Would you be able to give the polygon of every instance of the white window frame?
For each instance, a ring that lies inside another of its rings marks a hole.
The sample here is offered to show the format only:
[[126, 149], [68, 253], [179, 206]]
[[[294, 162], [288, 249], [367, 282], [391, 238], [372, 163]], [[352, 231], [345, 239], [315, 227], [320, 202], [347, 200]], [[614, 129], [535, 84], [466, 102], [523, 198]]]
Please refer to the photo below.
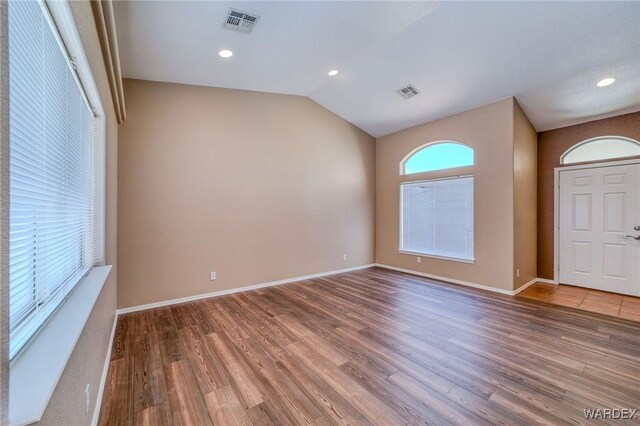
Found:
[[567, 163], [566, 158], [569, 154], [582, 147], [591, 143], [602, 140], [616, 140], [625, 141], [637, 146], [640, 148], [640, 142], [631, 138], [620, 136], [599, 136], [597, 137], [589, 138], [572, 146], [563, 153], [560, 157], [560, 164], [568, 166], [572, 165], [605, 161], [610, 161], [621, 160], [630, 157], [628, 156], [607, 156], [585, 161]]
[[[34, 423], [40, 420], [81, 334], [105, 283], [111, 271], [111, 266], [93, 266], [90, 271], [75, 287], [45, 323], [18, 354], [11, 361], [9, 373], [9, 424], [13, 425]], [[101, 144], [103, 157], [102, 166], [101, 211], [102, 233], [99, 237], [104, 252], [105, 241], [106, 177], [106, 124], [105, 111], [73, 15], [70, 4], [66, 1], [44, 1], [69, 56], [73, 58], [79, 80], [96, 115], [95, 122], [95, 143]]]
[[[473, 204], [474, 208], [474, 257], [470, 258], [447, 256], [424, 252], [415, 251], [403, 249], [403, 205], [403, 195], [402, 186], [405, 185], [443, 180], [447, 180], [471, 177], [473, 179], [475, 187], [475, 177], [471, 172], [470, 174], [445, 176], [429, 179], [425, 179], [406, 181], [400, 182], [399, 191], [399, 244], [398, 253], [421, 257], [425, 257], [442, 260], [471, 264], [475, 264], [475, 189], [474, 192]], [[442, 172], [440, 170], [433, 172]], [[414, 150], [413, 152], [418, 152]]]
[[[439, 140], [435, 141], [429, 142], [418, 147], [409, 152], [401, 161], [399, 165], [399, 174], [402, 176], [410, 176], [427, 173], [439, 173], [447, 170], [460, 169], [469, 167], [473, 167], [475, 164], [475, 149], [467, 144], [454, 140]], [[424, 149], [428, 148], [435, 145], [439, 145], [440, 144], [453, 144], [460, 145], [467, 148], [471, 149], [473, 152], [473, 163], [470, 165], [459, 166], [434, 170], [424, 172], [406, 173], [406, 162], [410, 159], [416, 154]]]

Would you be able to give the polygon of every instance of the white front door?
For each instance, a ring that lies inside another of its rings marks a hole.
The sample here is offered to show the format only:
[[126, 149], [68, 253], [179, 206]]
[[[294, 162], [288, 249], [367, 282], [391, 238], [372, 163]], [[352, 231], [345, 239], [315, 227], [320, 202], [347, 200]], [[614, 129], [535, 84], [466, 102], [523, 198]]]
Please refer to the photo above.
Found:
[[640, 296], [640, 238], [634, 238], [640, 235], [640, 164], [626, 165], [559, 171], [559, 236], [558, 247], [559, 283], [567, 284], [632, 295]]

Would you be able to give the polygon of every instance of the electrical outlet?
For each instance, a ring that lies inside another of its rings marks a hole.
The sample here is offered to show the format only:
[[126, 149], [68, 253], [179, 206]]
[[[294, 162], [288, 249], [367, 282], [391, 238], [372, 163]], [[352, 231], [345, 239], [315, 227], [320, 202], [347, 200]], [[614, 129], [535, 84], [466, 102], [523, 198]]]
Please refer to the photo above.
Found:
[[89, 412], [90, 400], [90, 385], [89, 382], [86, 386], [85, 392], [84, 407], [84, 413], [86, 416]]
[[345, 254], [343, 254], [343, 261], [346, 261], [347, 259], [347, 255]]
[[217, 279], [217, 273], [215, 272], [211, 272], [210, 275], [210, 280], [213, 281]]
[[416, 259], [417, 263], [421, 263], [421, 257], [417, 257]]

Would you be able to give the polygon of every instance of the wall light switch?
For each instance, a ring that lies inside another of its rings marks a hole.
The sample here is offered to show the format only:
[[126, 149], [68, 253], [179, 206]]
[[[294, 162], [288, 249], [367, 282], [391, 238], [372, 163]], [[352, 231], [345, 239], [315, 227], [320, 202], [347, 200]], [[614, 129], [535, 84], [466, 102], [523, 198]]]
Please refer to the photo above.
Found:
[[416, 259], [417, 263], [421, 263], [421, 257], [417, 257]]
[[215, 272], [211, 272], [210, 275], [210, 280], [213, 281], [217, 279], [217, 273]]
[[520, 277], [520, 271], [521, 270], [517, 269], [516, 274], [517, 277]]
[[343, 254], [343, 261], [346, 261], [347, 259], [347, 255], [345, 254]]

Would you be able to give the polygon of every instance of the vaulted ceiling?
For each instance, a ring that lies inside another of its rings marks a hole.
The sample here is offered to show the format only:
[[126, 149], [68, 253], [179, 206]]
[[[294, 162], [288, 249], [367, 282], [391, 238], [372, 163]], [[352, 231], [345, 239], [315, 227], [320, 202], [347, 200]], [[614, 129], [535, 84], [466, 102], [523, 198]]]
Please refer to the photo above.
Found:
[[[640, 110], [640, 2], [442, 2], [362, 1], [358, 2], [274, 1], [237, 2], [219, 1], [126, 1], [114, 2], [122, 67], [124, 77], [307, 96], [360, 128], [377, 137], [514, 95], [538, 131], [551, 129], [602, 117]], [[250, 35], [223, 29], [222, 24], [230, 7], [258, 15], [260, 19]], [[411, 83], [422, 93], [408, 100], [397, 95], [396, 89]], [[597, 88], [596, 82], [607, 75], [618, 78], [614, 85]], [[235, 55], [225, 59], [217, 56], [220, 49], [231, 49]], [[340, 71], [335, 77], [326, 75], [332, 68]]]

